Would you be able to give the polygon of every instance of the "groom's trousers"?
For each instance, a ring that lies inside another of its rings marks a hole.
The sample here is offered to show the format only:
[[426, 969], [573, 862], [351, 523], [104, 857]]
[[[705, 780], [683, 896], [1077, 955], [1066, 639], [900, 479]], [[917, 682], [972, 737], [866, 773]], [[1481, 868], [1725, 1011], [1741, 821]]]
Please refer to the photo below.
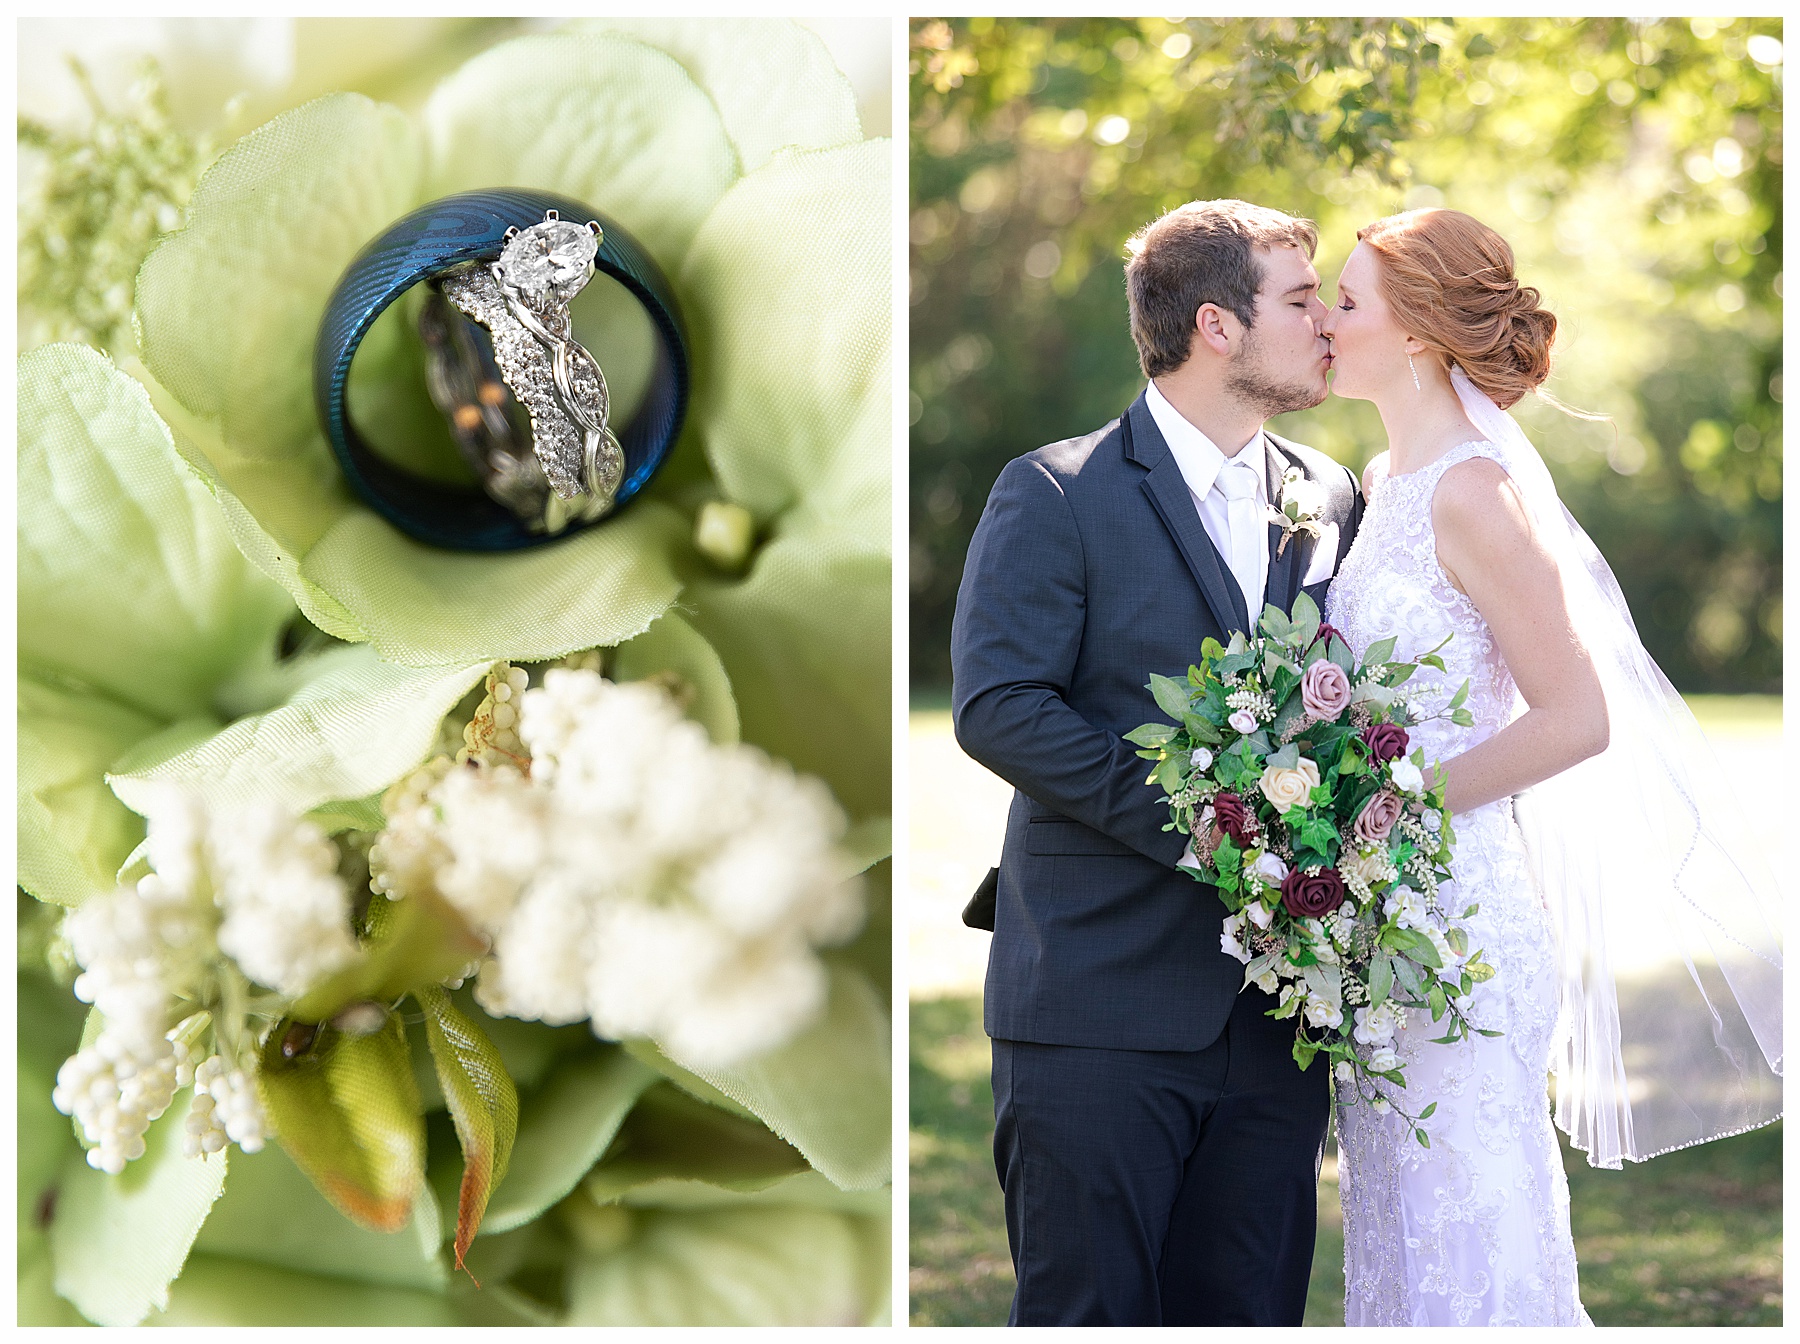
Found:
[[1328, 1088], [1324, 1060], [1301, 1072], [1289, 1054], [1296, 1023], [1263, 1016], [1275, 999], [1253, 988], [1238, 997], [1224, 1032], [1206, 1049], [1187, 1052], [1074, 1047], [995, 1039], [992, 1043], [996, 1119], [995, 1154], [1018, 1284], [1008, 1323], [1014, 1325], [1298, 1325], [1302, 1322], [1316, 1230], [1316, 1186], [1328, 1112]]

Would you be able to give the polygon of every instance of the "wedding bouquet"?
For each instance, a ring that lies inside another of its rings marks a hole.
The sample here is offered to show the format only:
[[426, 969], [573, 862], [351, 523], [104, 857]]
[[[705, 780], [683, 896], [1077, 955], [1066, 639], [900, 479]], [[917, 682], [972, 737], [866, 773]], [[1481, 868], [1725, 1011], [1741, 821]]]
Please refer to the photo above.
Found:
[[[1252, 638], [1235, 632], [1228, 647], [1208, 638], [1185, 682], [1152, 673], [1148, 689], [1175, 723], [1146, 723], [1126, 735], [1155, 766], [1147, 782], [1164, 788], [1172, 819], [1167, 827], [1192, 836], [1192, 859], [1181, 866], [1215, 889], [1227, 908], [1221, 948], [1245, 966], [1244, 982], [1280, 996], [1269, 1016], [1299, 1019], [1292, 1056], [1304, 1070], [1321, 1052], [1333, 1062], [1339, 1102], [1365, 1100], [1382, 1112], [1394, 1104], [1379, 1082], [1406, 1085], [1393, 1042], [1407, 1008], [1421, 1009], [1446, 1027], [1437, 1044], [1494, 1033], [1470, 1025], [1464, 1007], [1473, 987], [1494, 975], [1458, 921], [1475, 915], [1474, 905], [1453, 916], [1441, 906], [1442, 885], [1450, 879], [1454, 832], [1443, 802], [1443, 784], [1407, 732], [1421, 722], [1401, 690], [1420, 666], [1444, 668], [1435, 648], [1415, 661], [1393, 660], [1393, 638], [1371, 644], [1360, 663], [1304, 593], [1289, 614], [1267, 605]], [[1467, 682], [1434, 717], [1468, 725]], [[1430, 1146], [1423, 1126], [1435, 1105], [1412, 1117], [1417, 1140]]]

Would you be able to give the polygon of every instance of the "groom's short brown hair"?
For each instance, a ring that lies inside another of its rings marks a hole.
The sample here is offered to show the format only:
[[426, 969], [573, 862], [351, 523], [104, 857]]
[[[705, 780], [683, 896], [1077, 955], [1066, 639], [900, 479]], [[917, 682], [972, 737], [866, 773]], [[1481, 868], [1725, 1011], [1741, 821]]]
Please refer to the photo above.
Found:
[[1189, 358], [1197, 310], [1210, 302], [1235, 314], [1248, 328], [1254, 325], [1257, 295], [1265, 274], [1254, 249], [1288, 245], [1302, 248], [1310, 260], [1317, 247], [1315, 223], [1237, 199], [1190, 202], [1172, 209], [1134, 234], [1126, 245], [1126, 273], [1131, 329], [1147, 379], [1176, 370]]

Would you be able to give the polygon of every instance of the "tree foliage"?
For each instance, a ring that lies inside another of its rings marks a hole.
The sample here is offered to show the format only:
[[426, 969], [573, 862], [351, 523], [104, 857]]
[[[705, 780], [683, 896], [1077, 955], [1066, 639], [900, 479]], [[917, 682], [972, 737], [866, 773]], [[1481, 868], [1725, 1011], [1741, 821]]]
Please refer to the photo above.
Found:
[[[1120, 413], [1142, 385], [1126, 323], [1121, 246], [1131, 231], [1186, 199], [1238, 196], [1318, 220], [1326, 297], [1362, 223], [1403, 208], [1443, 203], [1490, 222], [1514, 245], [1522, 281], [1540, 288], [1561, 322], [1550, 392], [1609, 418], [1586, 422], [1534, 401], [1520, 410], [1570, 506], [1614, 565], [1651, 652], [1684, 691], [1776, 691], [1780, 684], [1781, 350], [1781, 20], [1270, 19], [981, 19], [916, 21], [911, 32], [911, 457], [913, 678], [947, 683], [949, 625], [965, 547], [992, 481], [1005, 461], [1040, 444], [1094, 429]], [[1358, 468], [1385, 445], [1372, 406], [1335, 399], [1274, 426]]]

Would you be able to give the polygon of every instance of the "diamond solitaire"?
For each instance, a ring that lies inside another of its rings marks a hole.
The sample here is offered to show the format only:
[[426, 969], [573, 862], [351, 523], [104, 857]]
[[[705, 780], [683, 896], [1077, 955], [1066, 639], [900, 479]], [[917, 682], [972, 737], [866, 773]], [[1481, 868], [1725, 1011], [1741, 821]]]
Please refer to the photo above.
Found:
[[599, 241], [598, 226], [586, 226], [558, 219], [552, 211], [549, 219], [517, 233], [508, 243], [494, 266], [495, 278], [503, 288], [511, 290], [531, 308], [542, 311], [553, 303], [565, 304], [583, 288], [593, 273]]

